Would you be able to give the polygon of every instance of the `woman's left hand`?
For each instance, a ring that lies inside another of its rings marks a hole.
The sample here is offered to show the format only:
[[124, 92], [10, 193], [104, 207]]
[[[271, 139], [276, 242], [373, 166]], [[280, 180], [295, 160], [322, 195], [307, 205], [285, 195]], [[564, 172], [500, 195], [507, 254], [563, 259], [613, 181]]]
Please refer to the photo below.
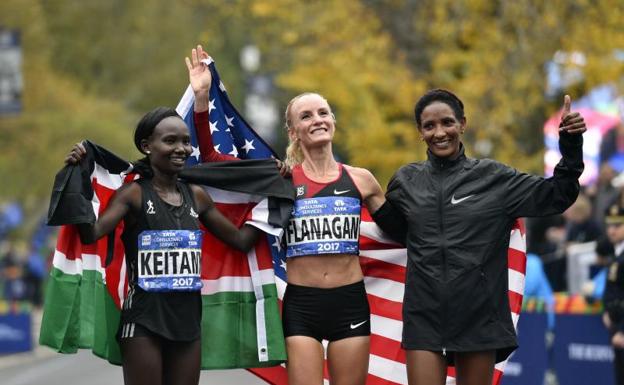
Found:
[[564, 100], [563, 113], [562, 111], [561, 121], [559, 125], [559, 131], [562, 132], [564, 131], [570, 134], [577, 135], [582, 135], [587, 129], [585, 124], [584, 119], [580, 113], [570, 111], [571, 100], [569, 95], [565, 95]]

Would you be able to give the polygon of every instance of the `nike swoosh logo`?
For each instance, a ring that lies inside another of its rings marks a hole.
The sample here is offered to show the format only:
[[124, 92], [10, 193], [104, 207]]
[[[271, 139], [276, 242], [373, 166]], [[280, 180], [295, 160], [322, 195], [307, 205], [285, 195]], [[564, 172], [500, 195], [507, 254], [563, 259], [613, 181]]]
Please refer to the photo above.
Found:
[[451, 204], [455, 205], [464, 201], [474, 196], [474, 194], [472, 194], [459, 199], [455, 199], [455, 196], [453, 195], [451, 200]]
[[367, 320], [363, 321], [359, 323], [355, 324], [351, 323], [350, 326], [351, 329], [355, 329], [367, 322]]
[[334, 189], [334, 194], [337, 195], [341, 195], [346, 193], [350, 191], [349, 189], [347, 190], [342, 190], [342, 191]]

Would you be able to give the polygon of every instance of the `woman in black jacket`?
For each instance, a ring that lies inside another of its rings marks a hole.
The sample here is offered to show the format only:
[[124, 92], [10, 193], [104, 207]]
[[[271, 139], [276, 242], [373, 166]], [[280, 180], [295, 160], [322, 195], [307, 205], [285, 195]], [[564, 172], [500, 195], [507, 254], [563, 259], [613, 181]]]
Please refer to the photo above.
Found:
[[570, 112], [570, 98], [566, 95], [560, 127], [560, 149], [563, 157], [555, 169], [553, 177], [548, 179], [519, 172], [512, 168], [489, 159], [473, 159], [466, 157], [460, 138], [466, 127], [463, 105], [459, 98], [449, 91], [437, 89], [426, 93], [415, 105], [415, 118], [421, 138], [428, 145], [428, 159], [423, 162], [409, 164], [398, 170], [389, 183], [386, 195], [387, 201], [374, 215], [375, 221], [387, 232], [406, 243], [408, 251], [408, 258], [403, 313], [404, 323], [402, 345], [407, 351], [408, 384], [444, 384], [448, 364], [455, 363], [457, 384], [491, 384], [495, 363], [505, 360], [518, 345], [510, 313], [507, 292], [507, 253], [512, 225], [518, 217], [554, 215], [562, 212], [574, 202], [579, 192], [578, 178], [583, 171], [582, 152], [582, 134], [586, 129], [582, 116]]

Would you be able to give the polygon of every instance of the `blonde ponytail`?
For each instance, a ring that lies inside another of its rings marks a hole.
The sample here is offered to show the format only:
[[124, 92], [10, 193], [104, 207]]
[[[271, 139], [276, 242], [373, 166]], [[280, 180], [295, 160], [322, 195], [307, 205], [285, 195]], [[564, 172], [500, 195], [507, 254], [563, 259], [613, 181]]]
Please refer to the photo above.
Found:
[[291, 169], [296, 165], [303, 163], [304, 157], [303, 152], [302, 152], [299, 140], [295, 139], [294, 141], [289, 139], [289, 144], [286, 149], [286, 157], [284, 161], [287, 166]]

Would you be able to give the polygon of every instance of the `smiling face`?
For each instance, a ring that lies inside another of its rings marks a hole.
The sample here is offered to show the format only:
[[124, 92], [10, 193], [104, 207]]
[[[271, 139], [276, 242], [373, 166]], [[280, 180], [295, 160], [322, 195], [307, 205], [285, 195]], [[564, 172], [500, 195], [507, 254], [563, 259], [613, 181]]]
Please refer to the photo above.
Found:
[[183, 168], [187, 159], [192, 152], [191, 141], [189, 130], [183, 120], [178, 117], [167, 117], [161, 121], [156, 125], [152, 134], [149, 138], [142, 141], [142, 147], [145, 153], [149, 153], [150, 163], [152, 167], [166, 174], [177, 173]]
[[305, 94], [294, 101], [291, 106], [288, 118], [289, 122], [289, 135], [291, 140], [298, 139], [302, 147], [307, 148], [323, 145], [331, 142], [335, 131], [335, 124], [333, 115], [330, 107], [325, 99], [317, 94]]
[[466, 123], [466, 118], [458, 119], [453, 110], [448, 104], [440, 101], [434, 101], [423, 109], [420, 119], [421, 123], [418, 129], [428, 147], [432, 154], [440, 158], [453, 158], [459, 153], [460, 147], [460, 136], [465, 129]]

